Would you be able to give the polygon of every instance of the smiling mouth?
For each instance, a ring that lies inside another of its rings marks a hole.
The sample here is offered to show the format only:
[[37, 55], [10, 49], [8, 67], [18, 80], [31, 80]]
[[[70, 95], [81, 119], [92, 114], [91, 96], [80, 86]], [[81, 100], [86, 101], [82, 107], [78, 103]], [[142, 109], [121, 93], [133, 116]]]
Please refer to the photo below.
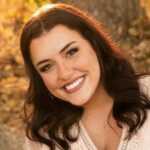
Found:
[[70, 83], [64, 86], [63, 89], [66, 91], [64, 92], [71, 93], [75, 92], [81, 88], [85, 79], [85, 75], [83, 76], [82, 76]]

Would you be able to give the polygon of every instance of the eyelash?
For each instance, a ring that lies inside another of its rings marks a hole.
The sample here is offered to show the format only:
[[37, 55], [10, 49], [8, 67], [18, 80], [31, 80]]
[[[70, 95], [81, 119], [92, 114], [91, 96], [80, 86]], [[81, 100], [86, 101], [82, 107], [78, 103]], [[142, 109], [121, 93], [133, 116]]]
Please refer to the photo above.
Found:
[[39, 69], [41, 73], [42, 72], [45, 72], [49, 70], [51, 65], [49, 64], [47, 64], [45, 65]]
[[[76, 47], [74, 48], [72, 48], [66, 52], [66, 56], [67, 55], [73, 56], [74, 55], [78, 52], [78, 48]], [[45, 72], [49, 70], [52, 66], [53, 65], [47, 64], [45, 65], [39, 69], [40, 71], [41, 72]], [[72, 53], [73, 51], [73, 55]]]
[[[71, 56], [74, 55], [78, 52], [78, 48], [76, 46], [75, 48], [71, 48], [70, 50], [66, 52], [66, 54]], [[73, 51], [73, 55], [72, 53]]]

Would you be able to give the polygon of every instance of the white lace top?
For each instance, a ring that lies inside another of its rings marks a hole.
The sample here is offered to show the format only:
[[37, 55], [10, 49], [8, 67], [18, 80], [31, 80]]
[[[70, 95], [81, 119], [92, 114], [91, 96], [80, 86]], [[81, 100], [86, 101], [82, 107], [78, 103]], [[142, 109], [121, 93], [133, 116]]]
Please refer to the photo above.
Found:
[[[127, 128], [125, 127], [123, 128], [122, 135], [120, 141], [120, 143], [117, 149], [118, 150], [150, 150], [150, 111], [148, 111], [148, 117], [144, 124], [136, 134], [132, 136], [132, 137], [129, 141], [125, 140], [125, 137], [127, 133]], [[76, 142], [71, 144], [71, 150], [98, 150], [95, 145], [94, 143], [88, 134], [82, 123], [82, 122], [79, 123], [81, 131], [78, 139]], [[24, 147], [24, 150], [49, 150], [49, 148], [47, 146], [43, 145], [33, 142], [26, 140]], [[141, 86], [140, 86], [143, 91], [148, 94], [149, 98], [150, 96], [150, 77], [146, 77], [148, 78], [144, 78], [139, 81]], [[57, 147], [57, 150], [61, 150], [62, 149], [61, 147]]]

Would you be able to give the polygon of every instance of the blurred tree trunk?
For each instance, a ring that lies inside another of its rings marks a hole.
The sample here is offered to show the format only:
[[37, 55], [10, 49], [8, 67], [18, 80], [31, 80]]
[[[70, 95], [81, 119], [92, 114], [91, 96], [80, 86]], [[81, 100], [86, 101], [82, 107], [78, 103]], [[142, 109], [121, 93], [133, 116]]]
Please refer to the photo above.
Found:
[[82, 9], [84, 9], [91, 13], [99, 20], [103, 22], [103, 24], [107, 26], [110, 31], [111, 34], [114, 38], [119, 39], [124, 37], [127, 35], [129, 26], [136, 20], [137, 20], [142, 13], [143, 11], [141, 7], [140, 6], [140, 0], [57, 0], [54, 2], [61, 2], [74, 4]]
[[23, 136], [14, 135], [12, 132], [11, 133], [8, 127], [1, 124], [0, 125], [0, 150], [23, 150], [23, 143], [24, 141]]

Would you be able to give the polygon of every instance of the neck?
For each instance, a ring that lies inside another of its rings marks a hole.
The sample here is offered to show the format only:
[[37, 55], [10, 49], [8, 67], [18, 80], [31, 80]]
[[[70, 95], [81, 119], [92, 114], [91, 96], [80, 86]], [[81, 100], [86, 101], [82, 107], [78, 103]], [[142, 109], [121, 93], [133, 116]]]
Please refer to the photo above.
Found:
[[97, 90], [94, 96], [83, 106], [84, 108], [84, 113], [81, 120], [85, 124], [102, 125], [102, 126], [106, 124], [107, 123], [109, 118], [111, 115], [111, 111], [113, 103], [113, 101], [111, 97], [107, 94], [105, 90], [102, 87], [98, 89]]
[[[120, 139], [122, 131], [122, 129], [118, 127], [118, 126], [115, 119], [113, 118], [112, 113], [113, 100], [107, 93], [103, 88], [99, 88], [96, 93], [84, 106], [84, 112], [82, 117], [81, 120], [86, 130], [90, 137], [94, 142], [97, 148], [100, 149], [116, 149], [118, 146]], [[99, 138], [99, 137], [103, 137], [104, 138]]]

